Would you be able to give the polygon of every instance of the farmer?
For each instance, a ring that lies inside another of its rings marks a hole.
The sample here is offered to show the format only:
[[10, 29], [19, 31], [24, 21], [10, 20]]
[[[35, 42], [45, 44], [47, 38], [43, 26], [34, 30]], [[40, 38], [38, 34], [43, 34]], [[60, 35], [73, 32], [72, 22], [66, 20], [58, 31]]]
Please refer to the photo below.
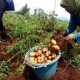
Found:
[[70, 41], [68, 40], [73, 40], [78, 43], [79, 41], [80, 43], [80, 32], [76, 33], [77, 34], [72, 34], [72, 32], [74, 32], [78, 25], [80, 28], [80, 0], [62, 0], [60, 4], [60, 6], [64, 8], [70, 15], [70, 18], [69, 25], [65, 30], [64, 36], [67, 36], [65, 37], [66, 39], [66, 40]]
[[5, 40], [6, 39], [10, 37], [6, 34], [5, 30], [6, 32], [5, 26], [4, 28], [2, 18], [5, 11], [14, 11], [14, 4], [13, 0], [0, 0], [0, 35], [1, 39]]

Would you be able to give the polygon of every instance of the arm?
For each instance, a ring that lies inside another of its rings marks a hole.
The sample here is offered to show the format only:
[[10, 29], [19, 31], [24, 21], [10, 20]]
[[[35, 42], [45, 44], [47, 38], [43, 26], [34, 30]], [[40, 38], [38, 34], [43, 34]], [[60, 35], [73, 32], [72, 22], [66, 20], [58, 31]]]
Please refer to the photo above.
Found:
[[[76, 28], [77, 24], [75, 19], [72, 15], [70, 18], [70, 20], [68, 28], [66, 28], [66, 29], [67, 34], [70, 34], [69, 37], [70, 35], [70, 38], [74, 39], [75, 42], [80, 43], [80, 32], [73, 35], [71, 34], [70, 33], [74, 32]], [[74, 38], [75, 35], [75, 40]], [[72, 36], [72, 37], [71, 38], [71, 36]]]
[[75, 31], [77, 24], [74, 16], [70, 16], [70, 20], [68, 28], [66, 28], [67, 35], [68, 34], [69, 34]]

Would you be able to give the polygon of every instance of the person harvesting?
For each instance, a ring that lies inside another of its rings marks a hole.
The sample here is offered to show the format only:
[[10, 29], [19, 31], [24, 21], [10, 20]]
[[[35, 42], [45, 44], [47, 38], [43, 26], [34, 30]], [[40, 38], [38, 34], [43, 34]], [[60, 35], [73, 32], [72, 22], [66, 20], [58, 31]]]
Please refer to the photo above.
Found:
[[5, 12], [6, 11], [14, 11], [15, 9], [13, 0], [0, 0], [0, 35], [1, 39], [5, 40], [5, 39], [9, 38], [9, 35], [6, 34], [6, 30], [4, 26], [3, 27], [3, 23], [2, 19], [3, 15]]
[[80, 42], [80, 32], [76, 33], [77, 34], [72, 34], [72, 31], [73, 33], [76, 29], [78, 25], [80, 28], [80, 0], [61, 0], [60, 6], [64, 8], [70, 15], [70, 18], [69, 25], [65, 30], [65, 32], [63, 36], [67, 36], [65, 38], [67, 41], [72, 40], [73, 40], [77, 43]]

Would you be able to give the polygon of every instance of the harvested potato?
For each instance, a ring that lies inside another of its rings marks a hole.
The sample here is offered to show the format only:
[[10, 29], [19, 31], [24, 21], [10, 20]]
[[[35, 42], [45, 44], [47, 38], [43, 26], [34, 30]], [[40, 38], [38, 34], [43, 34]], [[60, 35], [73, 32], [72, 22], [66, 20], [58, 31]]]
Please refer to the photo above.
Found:
[[34, 60], [35, 63], [38, 63], [38, 61], [36, 57]]
[[33, 63], [35, 62], [34, 57], [29, 57], [30, 62], [34, 62]]
[[53, 45], [52, 47], [53, 49], [58, 51], [59, 49], [60, 51], [60, 47], [57, 45]]
[[48, 52], [48, 48], [43, 48], [42, 51], [44, 54], [47, 50]]
[[38, 55], [41, 56], [42, 52], [43, 51], [39, 49], [38, 51]]
[[[38, 49], [40, 48], [36, 49], [35, 49], [33, 53], [32, 51], [29, 55], [29, 58], [30, 62], [33, 62], [37, 64], [46, 63], [51, 61], [56, 58], [56, 54], [51, 51], [50, 48], [46, 48]], [[56, 49], [58, 48], [53, 46], [59, 46], [57, 45], [53, 45], [52, 48], [56, 48], [54, 49], [58, 50], [60, 49]]]
[[57, 56], [54, 52], [52, 55], [52, 59], [56, 58]]
[[49, 56], [48, 59], [51, 60], [52, 58], [52, 56]]
[[46, 58], [47, 57], [52, 53], [49, 51], [47, 51], [45, 54]]
[[30, 57], [34, 57], [35, 56], [35, 52], [31, 52], [30, 55]]
[[52, 39], [50, 41], [52, 45], [56, 45], [57, 44], [56, 40]]
[[45, 62], [48, 60], [46, 56], [45, 58]]
[[44, 59], [43, 57], [38, 57], [38, 63], [43, 63]]
[[35, 52], [35, 55], [36, 57], [40, 55], [39, 54], [38, 52]]
[[42, 54], [41, 57], [44, 58], [45, 58], [45, 54]]
[[36, 48], [35, 47], [34, 52], [37, 52], [38, 50], [38, 48]]
[[57, 43], [56, 40], [52, 39], [51, 39], [48, 45], [48, 47], [39, 48], [35, 48], [33, 52], [31, 52], [29, 56], [31, 58], [29, 59], [32, 63], [33, 62], [37, 64], [46, 63], [51, 61], [57, 57], [56, 53], [59, 49], [60, 51], [60, 48]]
[[50, 62], [52, 60], [48, 60], [45, 62]]
[[48, 47], [51, 47], [51, 43], [49, 41]]

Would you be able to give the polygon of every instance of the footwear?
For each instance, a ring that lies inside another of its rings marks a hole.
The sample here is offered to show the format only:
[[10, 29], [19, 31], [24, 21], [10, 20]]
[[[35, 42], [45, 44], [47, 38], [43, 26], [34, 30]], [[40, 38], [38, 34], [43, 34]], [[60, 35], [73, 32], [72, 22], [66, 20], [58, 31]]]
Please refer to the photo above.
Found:
[[2, 40], [11, 40], [11, 38], [8, 34], [7, 36], [5, 29], [4, 31], [1, 31], [0, 35]]
[[10, 37], [5, 33], [1, 33], [1, 39], [5, 40], [6, 39]]
[[0, 30], [0, 40], [3, 41], [8, 41], [12, 43], [13, 41], [12, 37], [9, 35], [8, 36], [6, 30], [2, 30], [1, 32]]

